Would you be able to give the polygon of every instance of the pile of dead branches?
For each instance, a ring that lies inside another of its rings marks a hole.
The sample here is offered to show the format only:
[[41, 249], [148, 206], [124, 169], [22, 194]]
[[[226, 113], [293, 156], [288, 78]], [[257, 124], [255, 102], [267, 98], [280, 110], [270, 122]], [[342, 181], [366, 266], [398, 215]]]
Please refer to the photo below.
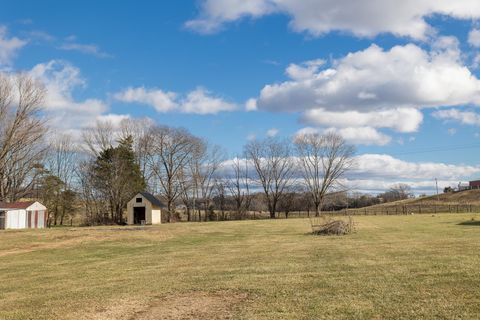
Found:
[[352, 218], [349, 216], [347, 221], [342, 220], [326, 219], [321, 223], [317, 224], [312, 223], [312, 230], [314, 235], [346, 235], [352, 233], [354, 230], [354, 223]]

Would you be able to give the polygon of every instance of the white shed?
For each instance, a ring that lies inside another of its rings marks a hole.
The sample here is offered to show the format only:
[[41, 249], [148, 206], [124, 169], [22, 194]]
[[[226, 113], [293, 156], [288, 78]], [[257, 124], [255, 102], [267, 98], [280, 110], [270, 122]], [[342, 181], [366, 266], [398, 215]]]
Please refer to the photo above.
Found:
[[47, 223], [47, 208], [40, 203], [35, 201], [28, 202], [20, 202], [6, 203], [0, 202], [0, 229], [16, 229], [39, 228], [45, 228]]
[[141, 192], [136, 195], [133, 199], [128, 202], [127, 207], [127, 224], [131, 225], [136, 224], [161, 224], [161, 211], [164, 206], [161, 201], [151, 194], [146, 192]]

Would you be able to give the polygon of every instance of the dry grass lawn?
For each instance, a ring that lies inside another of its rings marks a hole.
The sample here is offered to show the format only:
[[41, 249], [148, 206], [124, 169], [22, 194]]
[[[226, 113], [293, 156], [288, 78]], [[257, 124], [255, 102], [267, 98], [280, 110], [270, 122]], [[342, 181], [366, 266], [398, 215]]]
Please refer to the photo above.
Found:
[[306, 219], [197, 223], [181, 223], [142, 228], [122, 227], [76, 228], [0, 232], [0, 319], [386, 319], [480, 319], [480, 224], [470, 221], [476, 214], [451, 214], [453, 215], [369, 216], [356, 218], [357, 233], [347, 236], [318, 237], [310, 235], [310, 222]]

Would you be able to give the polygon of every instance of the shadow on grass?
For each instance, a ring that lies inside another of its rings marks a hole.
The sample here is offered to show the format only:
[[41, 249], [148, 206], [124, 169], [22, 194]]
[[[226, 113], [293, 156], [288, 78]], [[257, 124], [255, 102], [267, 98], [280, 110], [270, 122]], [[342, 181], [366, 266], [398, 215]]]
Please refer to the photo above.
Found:
[[467, 226], [480, 226], [480, 221], [475, 220], [471, 220], [469, 221], [465, 221], [458, 224], [458, 225]]

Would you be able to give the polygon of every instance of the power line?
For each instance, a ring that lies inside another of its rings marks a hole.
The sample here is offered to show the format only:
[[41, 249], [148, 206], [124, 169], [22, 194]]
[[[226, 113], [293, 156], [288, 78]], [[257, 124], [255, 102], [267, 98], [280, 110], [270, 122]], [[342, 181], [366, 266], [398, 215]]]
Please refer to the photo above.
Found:
[[391, 153], [389, 154], [393, 156], [402, 155], [417, 154], [424, 153], [437, 152], [448, 151], [465, 149], [469, 149], [480, 148], [480, 144], [469, 144], [465, 145], [445, 146], [439, 146], [428, 148], [424, 148], [416, 150], [402, 152], [396, 153]]

